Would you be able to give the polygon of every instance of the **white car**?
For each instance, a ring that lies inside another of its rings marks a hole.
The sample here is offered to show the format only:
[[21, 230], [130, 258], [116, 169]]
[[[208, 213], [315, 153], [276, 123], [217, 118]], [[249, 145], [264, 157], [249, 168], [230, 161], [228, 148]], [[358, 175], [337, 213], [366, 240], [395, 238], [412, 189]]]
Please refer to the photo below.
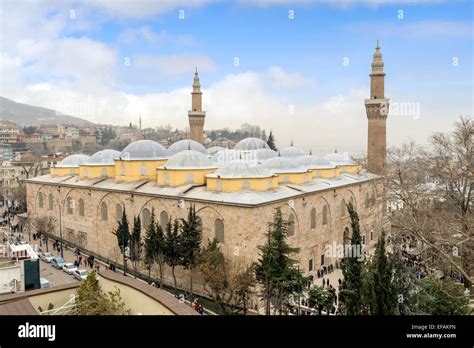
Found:
[[68, 273], [68, 274], [72, 275], [75, 270], [77, 270], [77, 267], [72, 263], [65, 263], [62, 268], [64, 272]]
[[50, 263], [54, 256], [52, 253], [48, 252], [43, 252], [45, 253], [41, 253], [40, 258], [42, 260], [45, 262]]
[[41, 289], [42, 288], [50, 288], [52, 287], [52, 283], [47, 279], [45, 278], [40, 278]]
[[75, 278], [79, 280], [85, 280], [90, 273], [87, 270], [83, 269], [77, 269], [72, 273]]

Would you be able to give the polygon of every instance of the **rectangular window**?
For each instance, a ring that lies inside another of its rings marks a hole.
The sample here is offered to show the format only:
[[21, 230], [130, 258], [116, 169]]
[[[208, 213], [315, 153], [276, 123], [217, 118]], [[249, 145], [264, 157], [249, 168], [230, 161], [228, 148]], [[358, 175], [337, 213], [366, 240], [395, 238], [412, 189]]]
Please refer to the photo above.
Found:
[[309, 271], [313, 271], [313, 259], [309, 259], [308, 265], [308, 269]]
[[324, 264], [324, 254], [322, 254], [321, 257], [321, 266], [325, 265]]

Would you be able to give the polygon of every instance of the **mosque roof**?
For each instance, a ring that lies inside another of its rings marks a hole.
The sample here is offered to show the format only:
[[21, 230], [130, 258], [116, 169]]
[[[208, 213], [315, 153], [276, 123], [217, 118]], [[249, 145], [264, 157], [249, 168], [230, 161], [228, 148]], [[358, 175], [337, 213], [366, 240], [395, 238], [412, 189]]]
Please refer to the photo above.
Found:
[[262, 161], [267, 159], [270, 158], [277, 157], [278, 155], [279, 154], [275, 151], [269, 148], [265, 147], [266, 148], [262, 148], [255, 150], [255, 156], [258, 161]]
[[298, 164], [303, 166], [307, 168], [308, 169], [318, 169], [335, 168], [335, 165], [330, 163], [329, 161], [321, 157], [313, 155], [306, 155], [297, 158], [296, 161]]
[[193, 140], [189, 139], [184, 139], [176, 142], [171, 145], [168, 149], [169, 155], [173, 155], [179, 152], [187, 150], [189, 148], [196, 151], [206, 154], [208, 153], [205, 147], [201, 144]]
[[256, 150], [264, 147], [268, 147], [268, 146], [265, 141], [261, 139], [253, 137], [251, 137], [243, 139], [236, 144], [235, 147], [236, 150]]
[[120, 154], [120, 158], [124, 160], [150, 160], [168, 158], [168, 151], [160, 144], [154, 141], [150, 140], [138, 140], [127, 145]]
[[236, 160], [224, 165], [215, 172], [207, 175], [207, 177], [218, 178], [226, 178], [230, 179], [245, 178], [268, 178], [274, 175], [267, 169], [259, 165], [242, 160]]
[[120, 158], [119, 157], [121, 153], [118, 151], [111, 149], [105, 149], [107, 150], [102, 150], [97, 152], [90, 157], [83, 165], [92, 165], [90, 166], [99, 165], [97, 166], [104, 165], [114, 165], [114, 159]]
[[212, 156], [218, 152], [222, 150], [224, 150], [227, 148], [220, 146], [213, 146], [208, 148], [207, 149], [207, 153]]
[[276, 157], [270, 158], [262, 162], [262, 167], [266, 168], [275, 173], [303, 173], [309, 171], [305, 167], [298, 164], [294, 158], [278, 156]]
[[61, 168], [66, 168], [79, 167], [79, 165], [84, 164], [90, 157], [86, 155], [80, 154], [76, 154], [65, 157], [56, 167]]
[[307, 153], [302, 149], [294, 146], [293, 145], [292, 143], [289, 147], [286, 147], [280, 150], [280, 153], [282, 157], [298, 157], [303, 156]]
[[189, 150], [182, 151], [175, 154], [170, 157], [164, 166], [160, 167], [166, 169], [176, 169], [180, 170], [191, 169], [212, 169], [217, 167], [206, 155], [196, 150], [188, 149]]
[[355, 165], [356, 163], [352, 160], [347, 152], [343, 154], [335, 152], [334, 153], [328, 154], [323, 157], [332, 164], [337, 165]]

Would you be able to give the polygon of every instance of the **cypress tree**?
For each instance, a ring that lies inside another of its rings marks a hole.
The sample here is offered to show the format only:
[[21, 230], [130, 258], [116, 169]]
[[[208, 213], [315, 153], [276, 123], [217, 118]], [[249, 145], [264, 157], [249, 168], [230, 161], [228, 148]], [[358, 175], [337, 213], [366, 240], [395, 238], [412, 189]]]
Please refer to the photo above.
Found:
[[382, 229], [382, 233], [377, 244], [375, 254], [374, 261], [375, 263], [373, 280], [374, 282], [373, 286], [375, 294], [375, 302], [373, 315], [390, 315], [394, 314], [396, 305], [396, 300], [392, 283], [393, 268], [391, 263], [386, 254], [385, 243], [385, 233]]
[[174, 288], [177, 289], [177, 284], [175, 272], [175, 267], [181, 264], [182, 261], [181, 252], [182, 249], [180, 244], [181, 240], [178, 232], [179, 230], [179, 222], [176, 218], [173, 222], [170, 218], [170, 222], [168, 223], [165, 235], [165, 252], [164, 259], [166, 264], [171, 267], [174, 283]]
[[358, 215], [350, 202], [347, 207], [350, 215], [352, 232], [351, 243], [351, 250], [359, 252], [359, 255], [348, 255], [343, 266], [343, 276], [344, 278], [341, 285], [340, 297], [340, 301], [347, 315], [357, 315], [362, 314], [364, 306], [362, 298], [363, 280], [363, 270], [364, 262], [363, 258], [362, 239], [360, 233], [360, 228]]
[[193, 293], [193, 272], [197, 264], [197, 257], [201, 250], [201, 223], [193, 205], [191, 205], [188, 211], [188, 215], [187, 219], [181, 219], [181, 233], [180, 237], [181, 241], [181, 254], [182, 260], [181, 264], [183, 268], [189, 270], [190, 293]]
[[130, 235], [128, 222], [125, 209], [123, 211], [121, 220], [118, 222], [118, 226], [114, 233], [116, 235], [117, 239], [118, 245], [123, 255], [126, 247], [129, 245]]
[[267, 144], [271, 150], [277, 151], [276, 144], [275, 146], [275, 141], [272, 131], [270, 131], [267, 142]]
[[141, 238], [141, 221], [139, 216], [135, 217], [134, 218], [134, 222], [132, 232], [130, 239], [130, 258], [133, 263], [135, 271], [137, 270], [137, 265], [140, 260], [142, 252], [142, 246], [143, 246]]
[[157, 247], [156, 245], [157, 235], [155, 219], [154, 210], [152, 210], [151, 218], [151, 222], [147, 228], [144, 239], [144, 260], [146, 265], [148, 269], [148, 274], [150, 278], [151, 273], [151, 269], [156, 260], [155, 256]]

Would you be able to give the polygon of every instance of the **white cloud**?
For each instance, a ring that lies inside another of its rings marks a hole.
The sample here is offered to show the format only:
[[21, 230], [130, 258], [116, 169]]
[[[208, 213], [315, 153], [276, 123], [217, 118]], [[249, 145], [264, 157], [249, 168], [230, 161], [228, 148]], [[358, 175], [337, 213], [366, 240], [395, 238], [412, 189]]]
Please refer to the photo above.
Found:
[[149, 26], [142, 26], [137, 28], [129, 28], [125, 30], [119, 34], [119, 40], [127, 44], [133, 44], [138, 43], [142, 41], [155, 44], [158, 43], [162, 44], [167, 43], [174, 43], [180, 45], [190, 45], [194, 43], [194, 41], [191, 35], [172, 35], [167, 32], [163, 30], [158, 33], [154, 32]]
[[275, 66], [268, 69], [268, 75], [270, 79], [272, 87], [279, 90], [282, 89], [296, 89], [306, 87], [314, 87], [315, 83], [313, 79], [297, 73], [290, 73], [286, 72], [280, 67]]
[[215, 62], [209, 57], [203, 54], [175, 54], [173, 55], [158, 57], [147, 55], [140, 55], [133, 60], [133, 64], [136, 69], [151, 73], [155, 72], [167, 75], [180, 74], [194, 72], [196, 66], [199, 71], [205, 71], [214, 70], [216, 66]]

